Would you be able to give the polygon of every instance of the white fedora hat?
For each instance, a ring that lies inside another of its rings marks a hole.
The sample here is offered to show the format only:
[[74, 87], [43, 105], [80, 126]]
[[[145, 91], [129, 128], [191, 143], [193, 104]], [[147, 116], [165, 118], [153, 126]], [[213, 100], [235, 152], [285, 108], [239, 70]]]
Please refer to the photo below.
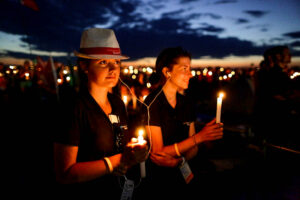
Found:
[[111, 29], [93, 28], [91, 28], [86, 30], [82, 33], [80, 47], [79, 52], [75, 51], [74, 52], [75, 56], [90, 59], [122, 59], [120, 60], [128, 59], [129, 57], [121, 54], [121, 51], [117, 40], [114, 31]]

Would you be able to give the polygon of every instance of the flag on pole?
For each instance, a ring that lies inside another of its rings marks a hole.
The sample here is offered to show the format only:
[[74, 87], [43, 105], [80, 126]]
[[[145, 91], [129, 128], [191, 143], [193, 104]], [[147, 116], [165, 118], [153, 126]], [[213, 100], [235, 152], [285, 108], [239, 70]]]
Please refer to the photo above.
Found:
[[51, 55], [49, 59], [51, 68], [54, 81], [55, 88], [56, 92], [57, 99], [59, 102], [59, 90], [57, 82], [57, 76], [56, 69], [54, 65], [54, 62], [52, 57]]
[[38, 11], [39, 11], [39, 8], [35, 1], [36, 0], [21, 0], [21, 4], [33, 10]]

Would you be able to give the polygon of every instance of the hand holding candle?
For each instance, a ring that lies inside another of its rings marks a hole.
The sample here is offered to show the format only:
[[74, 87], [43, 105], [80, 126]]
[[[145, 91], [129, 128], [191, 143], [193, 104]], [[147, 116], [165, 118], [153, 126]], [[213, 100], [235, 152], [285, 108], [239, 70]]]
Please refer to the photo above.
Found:
[[[136, 139], [134, 136], [131, 140], [131, 142], [127, 145], [129, 145], [133, 148], [135, 148], [137, 146], [145, 147], [147, 143], [146, 139], [145, 141], [143, 135], [144, 134], [144, 130], [143, 129], [139, 129], [138, 132], [138, 136]], [[141, 177], [144, 178], [146, 177], [145, 162], [146, 161], [142, 161], [141, 163], [140, 161], [140, 169]]]

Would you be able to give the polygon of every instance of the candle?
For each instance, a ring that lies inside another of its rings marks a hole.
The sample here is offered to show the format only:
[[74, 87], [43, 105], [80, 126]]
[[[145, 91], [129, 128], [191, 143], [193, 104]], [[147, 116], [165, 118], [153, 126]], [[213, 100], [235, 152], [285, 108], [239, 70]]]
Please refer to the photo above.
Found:
[[221, 113], [222, 99], [224, 95], [224, 93], [219, 93], [219, 97], [217, 99], [217, 103], [216, 118], [216, 123], [220, 123], [221, 121]]
[[[141, 128], [138, 133], [138, 143], [142, 145], [147, 143], [145, 142], [147, 141], [145, 141], [143, 136], [144, 132], [143, 128], [142, 130]], [[145, 178], [146, 176], [145, 161], [144, 161], [140, 163], [140, 170], [141, 178]]]
[[126, 106], [127, 106], [128, 100], [128, 98], [125, 94], [122, 98], [125, 105]]
[[[138, 136], [137, 138], [133, 137], [131, 140], [131, 143], [132, 147], [136, 145], [145, 145], [147, 143], [143, 136], [144, 135], [144, 131], [143, 129], [139, 129], [138, 132]], [[141, 178], [145, 178], [146, 176], [145, 161], [144, 161], [140, 163], [140, 172]]]

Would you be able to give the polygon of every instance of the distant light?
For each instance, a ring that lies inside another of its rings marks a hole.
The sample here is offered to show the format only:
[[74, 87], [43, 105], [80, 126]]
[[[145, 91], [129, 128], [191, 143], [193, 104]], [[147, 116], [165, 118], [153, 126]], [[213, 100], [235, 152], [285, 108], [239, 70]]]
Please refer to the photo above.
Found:
[[144, 67], [143, 66], [142, 70], [144, 73], [148, 70]]
[[128, 66], [129, 70], [133, 70], [133, 66], [129, 66], [129, 68]]
[[229, 75], [228, 73], [228, 77], [231, 78], [232, 76], [231, 72]]
[[196, 74], [199, 75], [201, 74], [201, 71], [197, 71]]
[[132, 75], [132, 79], [136, 79], [136, 75]]
[[6, 70], [6, 74], [10, 74], [10, 70]]
[[151, 67], [147, 67], [147, 71], [150, 75], [151, 74], [153, 73], [153, 69]]
[[151, 83], [148, 82], [146, 85], [148, 89], [149, 88], [151, 87]]
[[138, 69], [135, 69], [133, 70], [134, 74], [138, 74]]
[[125, 75], [126, 73], [127, 75], [129, 71], [126, 67], [124, 70]]
[[234, 75], [235, 75], [235, 71], [232, 71], [231, 74]]
[[208, 74], [210, 76], [212, 76], [213, 73], [211, 72], [213, 71], [209, 71]]
[[76, 67], [75, 65], [73, 68], [74, 71], [77, 71], [78, 69], [77, 65]]
[[69, 76], [68, 77], [67, 75], [66, 80], [68, 83], [71, 79], [71, 77]]
[[223, 72], [224, 70], [223, 66], [222, 68], [221, 66], [220, 71]]
[[10, 65], [9, 68], [11, 69], [15, 69], [16, 67], [17, 66]]
[[207, 74], [208, 69], [206, 67], [203, 71], [203, 76], [206, 76]]
[[196, 73], [193, 69], [191, 72], [192, 76], [195, 76], [196, 74]]
[[146, 99], [147, 95], [144, 95], [143, 97], [143, 101]]
[[14, 72], [12, 73], [16, 74], [20, 71], [16, 69], [12, 71]]
[[26, 77], [29, 77], [30, 75], [27, 71], [25, 74]]
[[68, 71], [64, 69], [63, 72], [63, 74], [66, 74], [64, 75], [68, 74]]
[[62, 83], [62, 79], [58, 78], [57, 81], [60, 85]]
[[224, 75], [223, 78], [225, 81], [227, 79], [227, 75]]
[[133, 72], [133, 69], [129, 69], [129, 73], [132, 74], [133, 74], [134, 70]]
[[221, 77], [220, 75], [219, 80], [222, 81], [223, 79], [222, 75]]

